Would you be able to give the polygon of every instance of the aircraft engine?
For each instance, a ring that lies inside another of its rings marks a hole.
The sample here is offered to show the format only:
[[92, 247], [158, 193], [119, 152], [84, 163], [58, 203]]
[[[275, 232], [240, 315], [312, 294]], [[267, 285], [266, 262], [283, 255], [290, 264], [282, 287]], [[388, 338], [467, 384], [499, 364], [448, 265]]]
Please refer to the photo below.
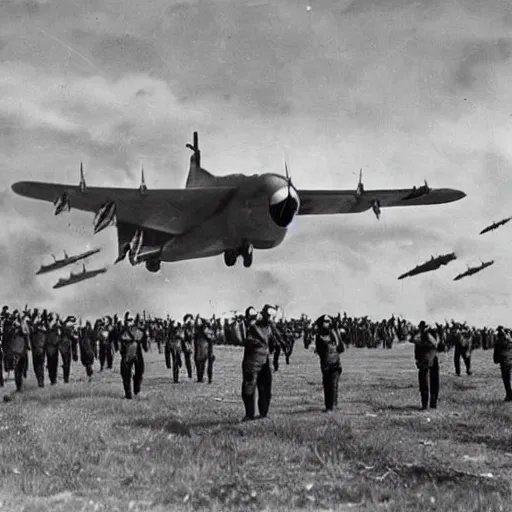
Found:
[[270, 204], [269, 209], [271, 217], [276, 224], [281, 227], [287, 227], [292, 221], [299, 210], [300, 204], [300, 200], [297, 192], [292, 185], [287, 185], [274, 192], [270, 198]]

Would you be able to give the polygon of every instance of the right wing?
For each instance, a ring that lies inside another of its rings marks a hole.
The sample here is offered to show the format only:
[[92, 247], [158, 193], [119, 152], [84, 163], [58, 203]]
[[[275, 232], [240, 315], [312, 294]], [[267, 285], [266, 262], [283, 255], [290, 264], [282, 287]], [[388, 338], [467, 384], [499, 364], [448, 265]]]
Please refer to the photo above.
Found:
[[121, 222], [173, 235], [181, 234], [200, 224], [223, 209], [237, 189], [233, 187], [211, 187], [184, 189], [170, 189], [148, 190], [142, 195], [139, 189], [88, 187], [84, 193], [75, 185], [67, 185], [25, 181], [12, 184], [12, 190], [19, 195], [52, 203], [63, 194], [68, 194], [71, 208], [81, 210], [95, 212], [108, 201], [113, 201], [116, 205], [116, 218]]
[[344, 214], [363, 212], [371, 208], [374, 201], [378, 202], [380, 207], [414, 206], [446, 203], [465, 198], [465, 193], [458, 190], [444, 188], [446, 189], [430, 189], [430, 192], [411, 199], [406, 199], [411, 193], [411, 189], [397, 189], [365, 190], [358, 198], [353, 190], [297, 190], [301, 203], [298, 215], [307, 215]]

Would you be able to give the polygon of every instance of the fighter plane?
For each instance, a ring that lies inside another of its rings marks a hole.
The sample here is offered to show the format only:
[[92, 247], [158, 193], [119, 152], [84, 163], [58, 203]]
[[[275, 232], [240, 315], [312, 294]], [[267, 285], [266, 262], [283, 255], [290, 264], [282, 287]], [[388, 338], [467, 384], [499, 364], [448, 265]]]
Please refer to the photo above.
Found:
[[511, 220], [512, 220], [512, 217], [508, 217], [492, 224], [483, 229], [480, 233], [480, 235], [496, 229], [501, 226], [507, 223]]
[[295, 187], [285, 164], [286, 176], [270, 173], [254, 175], [233, 174], [221, 177], [215, 176], [201, 167], [201, 154], [198, 143], [198, 134], [194, 131], [193, 144], [186, 144], [192, 152], [185, 188], [150, 190], [143, 181], [138, 189], [93, 187], [86, 186], [81, 165], [81, 178], [79, 186], [27, 181], [12, 184], [13, 192], [26, 197], [54, 202], [60, 197], [69, 200], [70, 207], [96, 213], [95, 229], [102, 228], [115, 219], [118, 238], [118, 263], [128, 255], [132, 266], [143, 262], [149, 271], [156, 272], [160, 269], [161, 263], [223, 255], [226, 266], [233, 266], [241, 255], [245, 267], [252, 266], [254, 249], [272, 249], [284, 240], [289, 226], [296, 216], [358, 213], [372, 209], [380, 214], [380, 208], [448, 203], [466, 197], [464, 192], [448, 188], [434, 189], [418, 197], [411, 197], [410, 189], [364, 190], [361, 182], [357, 190], [303, 190]]
[[71, 271], [69, 278], [62, 278], [53, 286], [53, 290], [59, 288], [92, 278], [102, 273], [106, 273], [106, 268], [96, 269], [97, 270], [86, 271], [85, 265], [83, 265], [83, 271], [74, 275]]
[[464, 277], [473, 275], [494, 264], [494, 260], [491, 260], [487, 262], [481, 262], [481, 265], [474, 267], [468, 267], [468, 269], [464, 272], [458, 275], [454, 278], [454, 281], [462, 279]]
[[40, 269], [35, 273], [38, 275], [56, 270], [86, 258], [99, 252], [102, 249], [93, 249], [77, 255], [71, 256], [66, 255], [68, 254], [64, 250], [64, 259], [58, 260], [52, 255], [54, 262], [48, 265], [42, 265]]
[[399, 280], [404, 278], [413, 276], [418, 274], [427, 272], [439, 269], [443, 265], [447, 265], [451, 261], [456, 259], [456, 256], [454, 252], [448, 254], [442, 255], [435, 257], [435, 259], [432, 255], [430, 260], [424, 263], [417, 266], [413, 269], [405, 273], [398, 277]]

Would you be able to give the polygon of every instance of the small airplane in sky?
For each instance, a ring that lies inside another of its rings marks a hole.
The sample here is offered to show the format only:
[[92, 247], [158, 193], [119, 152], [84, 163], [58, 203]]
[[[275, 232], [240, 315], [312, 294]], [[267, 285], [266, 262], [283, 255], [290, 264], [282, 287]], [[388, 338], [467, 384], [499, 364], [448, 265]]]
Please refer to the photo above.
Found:
[[74, 274], [71, 271], [69, 278], [61, 278], [53, 287], [53, 289], [56, 289], [83, 281], [84, 280], [90, 279], [102, 273], [106, 273], [106, 268], [104, 268], [88, 271], [86, 269], [84, 264], [82, 272]]
[[435, 259], [432, 255], [430, 260], [424, 263], [417, 266], [413, 269], [405, 273], [398, 277], [399, 280], [404, 278], [413, 276], [418, 274], [427, 272], [439, 269], [443, 265], [447, 265], [451, 261], [456, 259], [456, 256], [454, 252], [448, 254], [442, 255], [435, 257]]
[[58, 260], [52, 255], [54, 262], [48, 265], [42, 265], [40, 269], [35, 273], [38, 275], [53, 271], [74, 263], [81, 260], [100, 252], [101, 249], [93, 249], [77, 255], [68, 256], [65, 250], [64, 252], [64, 259]]
[[56, 205], [97, 213], [93, 224], [95, 233], [115, 222], [118, 236], [118, 263], [127, 256], [133, 266], [144, 262], [149, 271], [156, 272], [160, 269], [161, 263], [222, 255], [227, 266], [233, 266], [241, 255], [245, 267], [252, 266], [254, 249], [272, 249], [284, 240], [289, 226], [296, 216], [358, 213], [372, 209], [378, 219], [382, 207], [414, 206], [447, 203], [465, 198], [465, 192], [447, 188], [422, 190], [400, 189], [364, 190], [361, 180], [356, 190], [303, 190], [295, 188], [285, 162], [285, 176], [272, 173], [253, 175], [233, 174], [221, 177], [213, 175], [201, 167], [201, 154], [198, 143], [198, 134], [194, 131], [193, 144], [186, 144], [192, 153], [185, 189], [147, 189], [142, 172], [142, 181], [139, 189], [92, 187], [86, 186], [81, 164], [79, 186], [26, 181], [18, 182], [12, 185], [13, 191], [21, 196], [52, 202]]
[[480, 233], [480, 235], [491, 231], [496, 229], [501, 226], [507, 223], [511, 220], [512, 220], [512, 217], [508, 217], [492, 224], [483, 229]]
[[494, 264], [494, 260], [491, 260], [487, 262], [481, 262], [481, 265], [474, 267], [468, 267], [468, 269], [464, 272], [458, 275], [454, 278], [454, 281], [459, 280], [467, 276], [469, 276], [473, 275]]

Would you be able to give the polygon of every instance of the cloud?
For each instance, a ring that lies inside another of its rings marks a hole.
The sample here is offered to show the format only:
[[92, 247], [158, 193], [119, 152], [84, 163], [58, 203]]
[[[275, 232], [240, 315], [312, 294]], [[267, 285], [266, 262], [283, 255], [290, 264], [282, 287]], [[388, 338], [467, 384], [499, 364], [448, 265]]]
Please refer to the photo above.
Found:
[[[207, 314], [275, 302], [285, 305], [287, 314], [343, 310], [378, 317], [395, 311], [414, 318], [441, 317], [449, 312], [481, 321], [505, 321], [506, 311], [493, 299], [510, 295], [507, 229], [486, 238], [477, 236], [488, 220], [504, 217], [510, 193], [510, 114], [507, 110], [510, 79], [510, 6], [508, 2], [480, 2], [328, 1], [314, 4], [310, 13], [298, 2], [151, 2], [142, 9], [135, 3], [124, 4], [122, 16], [98, 2], [79, 5], [61, 0], [53, 0], [40, 5], [10, 2], [0, 24], [3, 44], [0, 68], [0, 152], [7, 191], [0, 191], [0, 214], [24, 235], [15, 241], [25, 253], [35, 263], [50, 251], [80, 250], [88, 243], [99, 243], [103, 250], [91, 265], [110, 265], [106, 275], [57, 293], [51, 289], [53, 278], [23, 281], [26, 267], [10, 258], [14, 271], [0, 273], [13, 289], [81, 315], [137, 309], [179, 315], [193, 309]], [[92, 238], [90, 215], [78, 213], [54, 218], [51, 206], [12, 196], [7, 185], [22, 178], [77, 183], [79, 162], [83, 160], [88, 184], [137, 186], [139, 169], [143, 162], [148, 187], [182, 187], [189, 158], [184, 146], [194, 129], [199, 129], [204, 166], [216, 174], [280, 172], [285, 155], [298, 188], [356, 188], [358, 170], [363, 166], [366, 189], [419, 185], [425, 177], [432, 187], [447, 186], [464, 189], [469, 196], [461, 202], [437, 207], [384, 210], [380, 222], [370, 212], [354, 215], [297, 219], [284, 243], [273, 251], [256, 251], [253, 268], [225, 268], [222, 258], [163, 265], [160, 275], [148, 274], [143, 267], [110, 266], [115, 257], [116, 237], [114, 228]], [[398, 282], [396, 276], [431, 256], [455, 250], [460, 260], [436, 273]], [[479, 258], [496, 258], [496, 266], [456, 288], [451, 280], [461, 268]], [[0, 233], [1, 248], [10, 247], [6, 233]]]

